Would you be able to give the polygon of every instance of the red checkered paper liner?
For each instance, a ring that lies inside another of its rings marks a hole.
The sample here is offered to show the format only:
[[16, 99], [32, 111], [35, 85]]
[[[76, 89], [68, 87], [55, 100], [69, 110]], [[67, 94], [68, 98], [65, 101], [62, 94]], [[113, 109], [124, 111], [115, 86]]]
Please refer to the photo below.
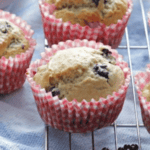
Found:
[[47, 64], [50, 60], [50, 59], [57, 51], [62, 50], [69, 48], [76, 47], [80, 47], [84, 46], [93, 48], [98, 49], [104, 44], [100, 43], [96, 43], [95, 41], [81, 40], [78, 39], [73, 41], [69, 40], [65, 42], [61, 42], [57, 45], [52, 45], [52, 48], [47, 48], [44, 53], [41, 54], [42, 58], [41, 60], [37, 60], [31, 64], [27, 71], [26, 75], [32, 90], [38, 110], [40, 115], [44, 122], [54, 128], [62, 130], [69, 132], [86, 132], [101, 128], [109, 125], [113, 123], [119, 114], [123, 106], [127, 90], [129, 85], [130, 79], [130, 70], [127, 63], [122, 60], [122, 56], [118, 54], [116, 50], [113, 50], [109, 45], [108, 47], [117, 61], [117, 65], [123, 70], [125, 78], [125, 84], [121, 86], [118, 92], [114, 92], [106, 98], [100, 98], [98, 102], [93, 99], [88, 103], [85, 99], [81, 102], [77, 102], [75, 99], [70, 102], [65, 98], [61, 100], [59, 100], [58, 96], [52, 97], [51, 92], [46, 93], [45, 89], [40, 89], [40, 85], [36, 85], [35, 80], [34, 82], [33, 77], [37, 71], [37, 68], [42, 65]]
[[148, 12], [148, 22], [150, 28], [150, 12]]
[[150, 64], [148, 64], [146, 70], [146, 72], [140, 72], [135, 75], [135, 83], [138, 95], [138, 96], [140, 103], [141, 110], [142, 116], [143, 121], [146, 128], [149, 133], [150, 133], [150, 102], [147, 101], [145, 97], [142, 96], [142, 91], [145, 86], [149, 81], [150, 83]]
[[39, 4], [42, 17], [43, 25], [45, 36], [48, 41], [49, 46], [51, 47], [52, 44], [58, 44], [58, 42], [62, 41], [78, 39], [82, 39], [93, 40], [95, 41], [104, 43], [105, 45], [109, 45], [113, 47], [111, 48], [117, 48], [118, 46], [121, 42], [123, 34], [124, 34], [125, 28], [127, 25], [127, 23], [132, 11], [132, 0], [128, 0], [128, 8], [126, 13], [123, 17], [122, 20], [118, 20], [118, 23], [116, 24], [112, 24], [109, 26], [99, 23], [99, 26], [95, 28], [91, 28], [88, 26], [83, 27], [78, 24], [72, 25], [69, 21], [64, 23], [63, 24], [62, 19], [56, 19], [54, 15], [53, 16], [53, 12], [55, 9], [55, 5], [53, 4], [51, 5], [47, 3], [45, 3], [45, 0], [39, 0]]
[[0, 19], [6, 19], [13, 23], [17, 26], [25, 33], [25, 37], [29, 42], [30, 46], [28, 50], [26, 52], [19, 55], [16, 55], [15, 58], [9, 57], [9, 59], [7, 59], [3, 56], [0, 60], [0, 94], [4, 94], [9, 93], [21, 87], [25, 81], [25, 74], [26, 70], [29, 66], [34, 50], [36, 43], [34, 39], [32, 39], [33, 31], [29, 25], [19, 17], [17, 17], [13, 14], [11, 14], [8, 12], [7, 12], [0, 10]]

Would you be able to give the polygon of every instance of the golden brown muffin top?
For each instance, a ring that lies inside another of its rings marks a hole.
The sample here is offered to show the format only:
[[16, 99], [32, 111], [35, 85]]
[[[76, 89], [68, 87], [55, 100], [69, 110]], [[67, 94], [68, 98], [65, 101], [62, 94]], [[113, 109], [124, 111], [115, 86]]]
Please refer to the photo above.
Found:
[[2, 56], [6, 56], [4, 57], [9, 58], [11, 55], [11, 57], [15, 57], [15, 55], [23, 53], [29, 48], [29, 43], [27, 39], [26, 39], [22, 30], [18, 27], [9, 21], [4, 19], [0, 19], [0, 59]]
[[98, 50], [86, 47], [78, 47], [59, 51], [51, 58], [49, 63], [38, 68], [38, 70], [34, 77], [36, 83], [41, 85], [41, 87], [46, 89], [46, 92], [51, 91], [53, 96], [58, 95], [60, 99], [67, 97], [66, 98], [70, 101], [76, 98], [79, 102], [85, 99], [89, 101], [93, 98], [96, 100], [98, 100], [100, 96], [106, 98], [108, 94], [112, 95], [113, 92], [118, 90], [124, 82], [124, 74], [122, 70], [121, 70], [119, 66], [115, 65], [115, 59], [111, 56], [111, 52], [106, 47], [102, 47]]
[[87, 23], [94, 22], [99, 22], [103, 23], [108, 26], [111, 24], [116, 24], [119, 19], [122, 19], [123, 15], [125, 15], [125, 14], [127, 10], [127, 0], [46, 0], [44, 1], [50, 4], [55, 4], [56, 8], [54, 14], [56, 18], [62, 18], [62, 19], [64, 22], [69, 21], [73, 24], [79, 23], [81, 26], [85, 26]]

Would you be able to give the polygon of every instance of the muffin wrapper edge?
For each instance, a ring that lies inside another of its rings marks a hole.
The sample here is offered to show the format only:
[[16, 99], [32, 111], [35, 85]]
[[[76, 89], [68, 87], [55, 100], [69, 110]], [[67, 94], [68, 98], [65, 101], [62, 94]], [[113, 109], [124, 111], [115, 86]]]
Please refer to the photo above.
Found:
[[136, 74], [134, 79], [135, 79], [136, 90], [137, 90], [139, 100], [140, 104], [142, 117], [144, 125], [149, 133], [150, 133], [150, 102], [147, 101], [145, 97], [142, 96], [142, 91], [145, 86], [149, 81], [150, 83], [150, 64], [148, 64], [146, 70], [146, 72], [140, 72]]
[[42, 58], [41, 60], [37, 60], [31, 64], [26, 73], [27, 79], [31, 87], [35, 100], [39, 113], [44, 122], [49, 125], [57, 129], [63, 130], [69, 132], [86, 132], [101, 128], [109, 125], [113, 123], [119, 114], [123, 106], [127, 90], [129, 85], [130, 79], [130, 70], [127, 63], [122, 60], [122, 56], [118, 54], [116, 50], [111, 50], [110, 46], [107, 47], [112, 51], [112, 55], [117, 58], [117, 65], [119, 65], [123, 71], [125, 76], [125, 84], [120, 88], [118, 92], [114, 92], [112, 96], [108, 95], [106, 99], [102, 98], [98, 102], [93, 99], [89, 102], [84, 99], [81, 103], [74, 100], [70, 102], [65, 99], [61, 100], [56, 96], [52, 98], [51, 92], [45, 93], [45, 89], [41, 89], [39, 85], [37, 85], [33, 79], [34, 74], [37, 72], [37, 68], [42, 65], [49, 63], [49, 58], [59, 50], [61, 50], [73, 47], [79, 47], [84, 46], [98, 49], [98, 48], [104, 44], [100, 43], [96, 43], [95, 41], [79, 40], [75, 40], [73, 41], [69, 40], [65, 42], [61, 42], [57, 45], [53, 45], [51, 49], [45, 49], [45, 52], [41, 54]]
[[14, 14], [1, 10], [0, 11], [0, 18], [2, 19], [6, 19], [13, 23], [21, 29], [25, 34], [26, 39], [29, 41], [30, 46], [28, 50], [26, 50], [26, 52], [19, 55], [16, 55], [14, 58], [10, 57], [7, 60], [3, 55], [2, 58], [0, 60], [0, 94], [4, 94], [9, 93], [21, 87], [25, 81], [25, 74], [26, 70], [29, 66], [34, 50], [36, 43], [36, 42], [33, 38], [32, 40], [32, 36], [34, 32], [28, 24], [19, 17], [18, 17]]
[[123, 17], [122, 20], [118, 20], [117, 24], [112, 24], [109, 26], [103, 25], [105, 24], [101, 24], [96, 28], [91, 28], [88, 26], [83, 27], [78, 24], [72, 25], [69, 21], [64, 23], [63, 24], [62, 19], [58, 19], [53, 15], [52, 14], [55, 9], [55, 5], [54, 4], [50, 5], [46, 3], [45, 4], [45, 0], [39, 0], [39, 5], [42, 17], [43, 25], [45, 36], [48, 41], [49, 46], [53, 45], [51, 44], [56, 44], [61, 41], [72, 40], [77, 39], [81, 39], [94, 40], [97, 42], [101, 42], [105, 44], [105, 45], [109, 45], [113, 47], [111, 48], [117, 48], [118, 46], [121, 42], [123, 34], [124, 34], [125, 28], [130, 17], [132, 10], [132, 0], [128, 0], [128, 8], [126, 13]]
[[150, 28], [150, 10], [148, 13], [148, 24]]

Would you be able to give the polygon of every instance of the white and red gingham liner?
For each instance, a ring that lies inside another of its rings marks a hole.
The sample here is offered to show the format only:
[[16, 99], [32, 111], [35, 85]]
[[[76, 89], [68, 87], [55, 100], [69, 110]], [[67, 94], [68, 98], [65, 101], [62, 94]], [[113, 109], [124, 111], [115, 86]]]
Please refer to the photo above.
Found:
[[66, 99], [61, 100], [56, 96], [52, 98], [51, 92], [45, 93], [45, 89], [41, 89], [39, 85], [37, 85], [33, 79], [38, 67], [42, 65], [46, 64], [50, 61], [50, 57], [52, 57], [57, 51], [73, 47], [80, 47], [84, 46], [93, 48], [98, 49], [104, 44], [100, 43], [96, 43], [95, 41], [80, 40], [78, 39], [73, 41], [69, 40], [65, 42], [61, 42], [57, 45], [52, 45], [52, 48], [48, 49], [45, 49], [45, 52], [41, 54], [42, 58], [41, 60], [37, 60], [31, 64], [27, 71], [26, 75], [32, 90], [37, 106], [40, 115], [44, 122], [49, 125], [57, 129], [63, 130], [69, 132], [86, 132], [101, 128], [109, 125], [115, 121], [121, 110], [123, 106], [127, 90], [129, 85], [130, 79], [130, 70], [127, 63], [122, 60], [122, 56], [117, 53], [117, 51], [112, 49], [108, 46], [108, 47], [117, 61], [117, 65], [119, 65], [124, 72], [125, 80], [125, 84], [121, 86], [118, 92], [114, 92], [113, 94], [108, 96], [106, 99], [102, 98], [98, 101], [91, 99], [90, 103], [85, 100], [84, 99], [81, 103], [74, 100], [70, 102]]
[[43, 26], [46, 39], [47, 38], [49, 46], [53, 45], [51, 44], [56, 44], [61, 41], [65, 41], [69, 39], [69, 40], [80, 39], [94, 40], [95, 41], [104, 43], [105, 45], [109, 45], [113, 47], [111, 48], [117, 48], [120, 43], [122, 39], [123, 33], [124, 35], [125, 28], [127, 25], [127, 23], [132, 11], [132, 0], [127, 0], [128, 2], [128, 8], [126, 13], [123, 17], [122, 20], [118, 20], [118, 23], [116, 24], [112, 24], [109, 26], [99, 23], [99, 26], [95, 28], [91, 28], [87, 25], [88, 26], [83, 27], [78, 24], [72, 25], [69, 21], [64, 23], [63, 24], [62, 19], [56, 19], [54, 15], [53, 14], [54, 9], [55, 11], [55, 6], [53, 3], [52, 5], [45, 3], [45, 0], [39, 0], [39, 4], [41, 13], [42, 14]]
[[148, 64], [146, 70], [146, 72], [140, 72], [135, 75], [135, 83], [138, 95], [138, 96], [140, 103], [141, 110], [142, 116], [143, 121], [146, 128], [149, 133], [150, 133], [150, 102], [147, 101], [146, 98], [142, 96], [142, 91], [145, 86], [149, 81], [150, 83], [150, 64]]
[[29, 25], [19, 17], [17, 17], [13, 14], [11, 14], [8, 12], [7, 12], [0, 10], [0, 18], [2, 19], [6, 19], [10, 21], [20, 28], [25, 34], [25, 38], [29, 41], [30, 46], [28, 50], [26, 52], [19, 55], [16, 55], [15, 58], [9, 57], [9, 59], [7, 59], [3, 56], [0, 60], [0, 94], [4, 94], [9, 93], [21, 87], [25, 81], [25, 74], [26, 70], [29, 66], [34, 50], [36, 43], [34, 39], [32, 39], [33, 31]]
[[148, 22], [150, 28], [150, 12], [148, 12]]

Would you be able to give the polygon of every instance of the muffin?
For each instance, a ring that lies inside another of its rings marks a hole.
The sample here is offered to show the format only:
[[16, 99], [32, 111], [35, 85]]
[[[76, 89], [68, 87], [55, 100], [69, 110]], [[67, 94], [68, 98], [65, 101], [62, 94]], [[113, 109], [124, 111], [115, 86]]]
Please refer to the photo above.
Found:
[[72, 25], [77, 23], [81, 25], [81, 26], [85, 26], [88, 24], [86, 23], [95, 22], [99, 22], [103, 23], [108, 26], [112, 24], [116, 24], [119, 19], [121, 20], [125, 14], [127, 10], [127, 0], [71, 0], [67, 1], [63, 0], [46, 0], [44, 1], [50, 4], [50, 5], [53, 4], [57, 7], [56, 8], [53, 14], [54, 14], [56, 18], [62, 18], [62, 20], [63, 22], [70, 21]]
[[93, 98], [98, 101], [100, 97], [106, 98], [108, 95], [112, 95], [113, 91], [118, 91], [121, 86], [124, 82], [124, 76], [123, 72], [120, 67], [115, 65], [115, 58], [111, 56], [111, 52], [106, 48], [102, 46], [97, 50], [92, 48], [86, 47], [79, 47], [67, 49], [62, 51], [58, 51], [50, 60], [50, 62], [46, 65], [39, 67], [37, 72], [33, 79], [36, 83], [41, 85], [41, 88], [45, 88], [47, 92], [51, 91], [53, 96], [58, 95], [59, 99], [65, 98], [69, 101], [76, 99], [79, 103], [84, 99], [89, 102]]
[[58, 1], [52, 0], [39, 0], [40, 9], [41, 11], [45, 36], [48, 41], [49, 46], [56, 44], [61, 41], [80, 39], [94, 40], [97, 42], [101, 42], [108, 45], [112, 46], [112, 48], [117, 48], [121, 41], [129, 18], [132, 10], [132, 0], [114, 0], [116, 1], [111, 0], [99, 1], [86, 0], [67, 1], [59, 0]]
[[21, 87], [25, 81], [25, 74], [26, 70], [29, 66], [34, 50], [36, 43], [34, 39], [32, 39], [33, 31], [29, 25], [24, 21], [21, 18], [17, 17], [13, 14], [0, 10], [0, 61], [0, 94], [4, 94], [9, 93]]
[[18, 27], [9, 21], [5, 19], [0, 19], [0, 35], [1, 39], [0, 40], [1, 40], [0, 45], [0, 59], [3, 55], [5, 58], [14, 57], [18, 54], [24, 53], [29, 47], [29, 43], [27, 39], [26, 39], [22, 30]]
[[[122, 60], [122, 56], [118, 54], [116, 50], [111, 49], [109, 46], [105, 46], [101, 43], [97, 43], [94, 41], [81, 40], [77, 40], [71, 41], [69, 40], [65, 42], [61, 42], [57, 45], [53, 45], [51, 49], [47, 48], [44, 53], [41, 54], [42, 58], [41, 60], [37, 60], [31, 64], [26, 73], [27, 79], [31, 87], [35, 100], [39, 113], [45, 124], [50, 125], [51, 127], [69, 132], [87, 132], [107, 126], [114, 122], [120, 113], [123, 106], [127, 90], [129, 85], [130, 79], [130, 70], [127, 63]], [[113, 81], [113, 77], [118, 77], [117, 81], [118, 85]], [[104, 91], [108, 94], [102, 95], [106, 98], [102, 98], [100, 94], [104, 94], [100, 90]], [[113, 89], [108, 85], [109, 83], [113, 84]], [[100, 85], [96, 82], [102, 83], [104, 85]], [[108, 88], [108, 92], [106, 89], [106, 92], [104, 88]], [[117, 90], [112, 92], [112, 89]], [[83, 92], [84, 96], [80, 93]], [[98, 94], [100, 95], [93, 95]]]
[[144, 89], [142, 91], [142, 96], [147, 98], [145, 99], [150, 102], [150, 81], [149, 83], [145, 85]]
[[150, 133], [150, 92], [149, 94], [150, 88], [150, 79], [149, 75], [150, 71], [150, 64], [148, 64], [145, 72], [140, 72], [135, 75], [135, 83], [137, 91], [140, 104], [142, 117], [144, 125], [149, 133]]

